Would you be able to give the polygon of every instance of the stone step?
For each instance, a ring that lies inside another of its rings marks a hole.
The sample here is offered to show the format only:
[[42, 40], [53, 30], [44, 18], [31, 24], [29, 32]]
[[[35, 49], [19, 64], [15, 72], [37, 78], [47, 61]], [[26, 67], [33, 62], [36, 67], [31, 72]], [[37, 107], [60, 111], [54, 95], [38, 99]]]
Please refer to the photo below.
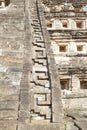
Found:
[[35, 18], [31, 20], [35, 23], [40, 23], [38, 17], [36, 20]]
[[45, 55], [40, 56], [42, 55], [37, 55], [33, 58], [38, 59], [39, 62], [41, 58], [42, 59], [46, 59], [46, 55], [44, 54]]
[[42, 35], [37, 35], [39, 36], [35, 35], [34, 34], [34, 38], [38, 39], [36, 38], [43, 39]]
[[16, 130], [17, 128], [16, 127], [18, 126], [14, 125], [7, 125], [5, 126], [4, 124], [4, 127], [2, 126], [1, 125], [0, 130]]
[[14, 95], [16, 94], [12, 95], [0, 95], [0, 102], [9, 101], [18, 101], [19, 99], [19, 95]]
[[35, 27], [40, 27], [40, 24], [38, 23], [32, 23], [32, 26]]
[[44, 43], [44, 40], [36, 40], [37, 43]]
[[38, 32], [43, 33], [41, 32], [43, 31], [39, 30], [34, 29], [35, 34], [36, 33], [40, 33]]
[[38, 19], [38, 17], [33, 15], [31, 18], [34, 19]]
[[34, 35], [42, 35], [42, 32], [35, 32]]
[[32, 123], [28, 125], [24, 124], [19, 124], [19, 130], [60, 130], [60, 124], [58, 123], [42, 123], [36, 124], [38, 123], [34, 124], [36, 123]]
[[14, 110], [18, 110], [19, 101], [0, 101], [0, 110], [11, 110], [9, 109]]
[[44, 44], [43, 44], [39, 42], [35, 43], [37, 42], [34, 42], [33, 45], [39, 47], [44, 48]]
[[40, 28], [40, 22], [38, 21], [33, 21], [32, 24], [38, 25]]
[[35, 47], [35, 51], [39, 53], [39, 52], [44, 53], [45, 53], [45, 48], [37, 47]]
[[44, 59], [39, 59], [41, 60], [35, 59], [34, 58], [34, 63], [37, 64], [46, 66], [47, 64], [46, 60]]
[[39, 29], [41, 32], [41, 28], [39, 27], [37, 27], [32, 29], [36, 30], [35, 29], [38, 31]]
[[0, 110], [0, 120], [9, 119], [17, 119], [18, 117], [18, 111], [13, 110], [9, 109], [5, 110]]
[[0, 130], [16, 130], [17, 126], [17, 120], [11, 120], [13, 119], [9, 120], [0, 120]]
[[33, 27], [33, 29], [40, 30], [42, 29], [39, 27]]

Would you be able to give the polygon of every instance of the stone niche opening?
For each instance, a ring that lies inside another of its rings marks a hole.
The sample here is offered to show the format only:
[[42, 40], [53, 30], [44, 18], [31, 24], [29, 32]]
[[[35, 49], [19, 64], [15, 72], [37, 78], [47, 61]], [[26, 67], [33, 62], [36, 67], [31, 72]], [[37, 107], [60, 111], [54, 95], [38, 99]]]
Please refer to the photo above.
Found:
[[60, 83], [61, 89], [64, 90], [64, 89], [69, 90], [69, 80], [65, 79], [63, 81], [61, 78]]
[[51, 23], [47, 25], [48, 28], [52, 28], [52, 23]]
[[68, 21], [63, 21], [62, 24], [64, 28], [67, 28], [68, 27], [67, 22]]
[[77, 51], [81, 52], [82, 50], [83, 52], [83, 45], [77, 45]]
[[87, 89], [87, 81], [80, 81], [80, 89]]
[[46, 19], [46, 24], [48, 28], [52, 28], [52, 22], [48, 19], [47, 21]]
[[75, 12], [80, 12], [80, 8], [78, 6], [76, 9], [75, 7]]
[[5, 4], [7, 7], [10, 3], [10, 0], [5, 0]]
[[82, 28], [83, 27], [82, 24], [83, 26], [82, 22], [83, 21], [76, 21], [76, 24], [77, 28]]
[[67, 52], [67, 45], [60, 45], [59, 48], [59, 52]]

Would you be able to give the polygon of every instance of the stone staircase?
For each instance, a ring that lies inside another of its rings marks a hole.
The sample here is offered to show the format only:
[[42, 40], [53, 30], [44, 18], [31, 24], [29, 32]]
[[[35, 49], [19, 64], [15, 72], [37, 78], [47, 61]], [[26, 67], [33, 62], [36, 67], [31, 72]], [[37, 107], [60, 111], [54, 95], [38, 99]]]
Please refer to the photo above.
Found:
[[19, 98], [18, 100], [18, 95], [14, 95], [10, 96], [11, 95], [7, 96], [0, 96], [0, 100], [1, 98], [0, 103], [0, 120], [3, 120], [12, 119], [16, 120], [18, 115], [18, 102]]
[[0, 130], [15, 130], [17, 129], [18, 117], [19, 102], [20, 84], [22, 74], [23, 62], [23, 53], [24, 55], [23, 48], [23, 38], [24, 30], [23, 26], [24, 24], [23, 17], [24, 19], [23, 10], [24, 6], [22, 0], [20, 0], [17, 6], [17, 3], [12, 1], [11, 0], [12, 4], [2, 10], [0, 8]]
[[[22, 44], [18, 51], [20, 52], [19, 54], [15, 52], [14, 54], [3, 51], [6, 56], [9, 55], [13, 56], [10, 58], [8, 57], [4, 58], [5, 60], [6, 66], [8, 66], [8, 68], [5, 73], [3, 73], [2, 78], [0, 84], [2, 83], [1, 87], [0, 88], [0, 130], [31, 130], [62, 130], [63, 128], [63, 114], [61, 98], [61, 93], [59, 83], [58, 75], [54, 59], [51, 55], [52, 55], [52, 53], [50, 45], [50, 41], [48, 33], [46, 29], [45, 21], [43, 11], [41, 7], [41, 3], [40, 1], [30, 0], [24, 0], [24, 5], [21, 6], [21, 11], [24, 6], [24, 10], [25, 11], [21, 13], [20, 17], [22, 21], [24, 25], [24, 30], [22, 30], [22, 35], [20, 32], [19, 34], [21, 38], [19, 40], [20, 44], [22, 41]], [[20, 0], [19, 5], [21, 5], [20, 1], [23, 5], [23, 2]], [[15, 4], [18, 1], [14, 1]], [[11, 33], [10, 31], [9, 35], [10, 37]], [[24, 48], [20, 51], [20, 50], [22, 47]], [[19, 25], [16, 28], [18, 29]], [[17, 37], [16, 40], [18, 40]], [[16, 36], [16, 31], [15, 34]]]

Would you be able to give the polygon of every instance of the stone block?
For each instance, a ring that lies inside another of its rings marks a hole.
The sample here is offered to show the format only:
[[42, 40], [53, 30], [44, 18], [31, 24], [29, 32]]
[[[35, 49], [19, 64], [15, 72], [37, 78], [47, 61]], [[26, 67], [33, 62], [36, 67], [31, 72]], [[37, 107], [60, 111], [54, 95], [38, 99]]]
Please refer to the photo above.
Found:
[[25, 130], [23, 129], [28, 130], [62, 130], [64, 129], [60, 129], [59, 124], [54, 123], [56, 124], [53, 123], [52, 125], [51, 123], [45, 124], [34, 124], [32, 123], [28, 125], [24, 124], [19, 124], [18, 128], [20, 128], [17, 130]]
[[0, 95], [7, 95], [8, 93], [8, 87], [6, 86], [2, 86], [4, 87], [0, 87]]
[[0, 95], [0, 102], [3, 102], [6, 101], [4, 102], [9, 101], [18, 101], [19, 99], [19, 95], [6, 95], [2, 94], [4, 95]]
[[0, 100], [0, 110], [10, 110], [8, 109], [14, 110], [18, 110], [18, 101], [3, 101], [1, 102]]
[[17, 119], [18, 117], [18, 111], [10, 110], [0, 110], [0, 119]]
[[17, 121], [15, 120], [0, 120], [0, 130], [16, 130], [17, 126]]

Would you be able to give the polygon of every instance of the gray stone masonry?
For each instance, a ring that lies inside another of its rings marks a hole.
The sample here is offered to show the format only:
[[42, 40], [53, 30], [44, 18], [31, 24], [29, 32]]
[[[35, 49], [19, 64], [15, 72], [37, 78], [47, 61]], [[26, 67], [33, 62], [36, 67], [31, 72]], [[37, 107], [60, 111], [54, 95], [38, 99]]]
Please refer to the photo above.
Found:
[[52, 55], [51, 44], [48, 33], [46, 29], [45, 20], [43, 10], [41, 6], [41, 1], [31, 0], [11, 0], [8, 6], [4, 7], [0, 9], [0, 130], [63, 130], [63, 111], [62, 106], [61, 93], [58, 76], [57, 70], [54, 59], [54, 58], [50, 56]]

